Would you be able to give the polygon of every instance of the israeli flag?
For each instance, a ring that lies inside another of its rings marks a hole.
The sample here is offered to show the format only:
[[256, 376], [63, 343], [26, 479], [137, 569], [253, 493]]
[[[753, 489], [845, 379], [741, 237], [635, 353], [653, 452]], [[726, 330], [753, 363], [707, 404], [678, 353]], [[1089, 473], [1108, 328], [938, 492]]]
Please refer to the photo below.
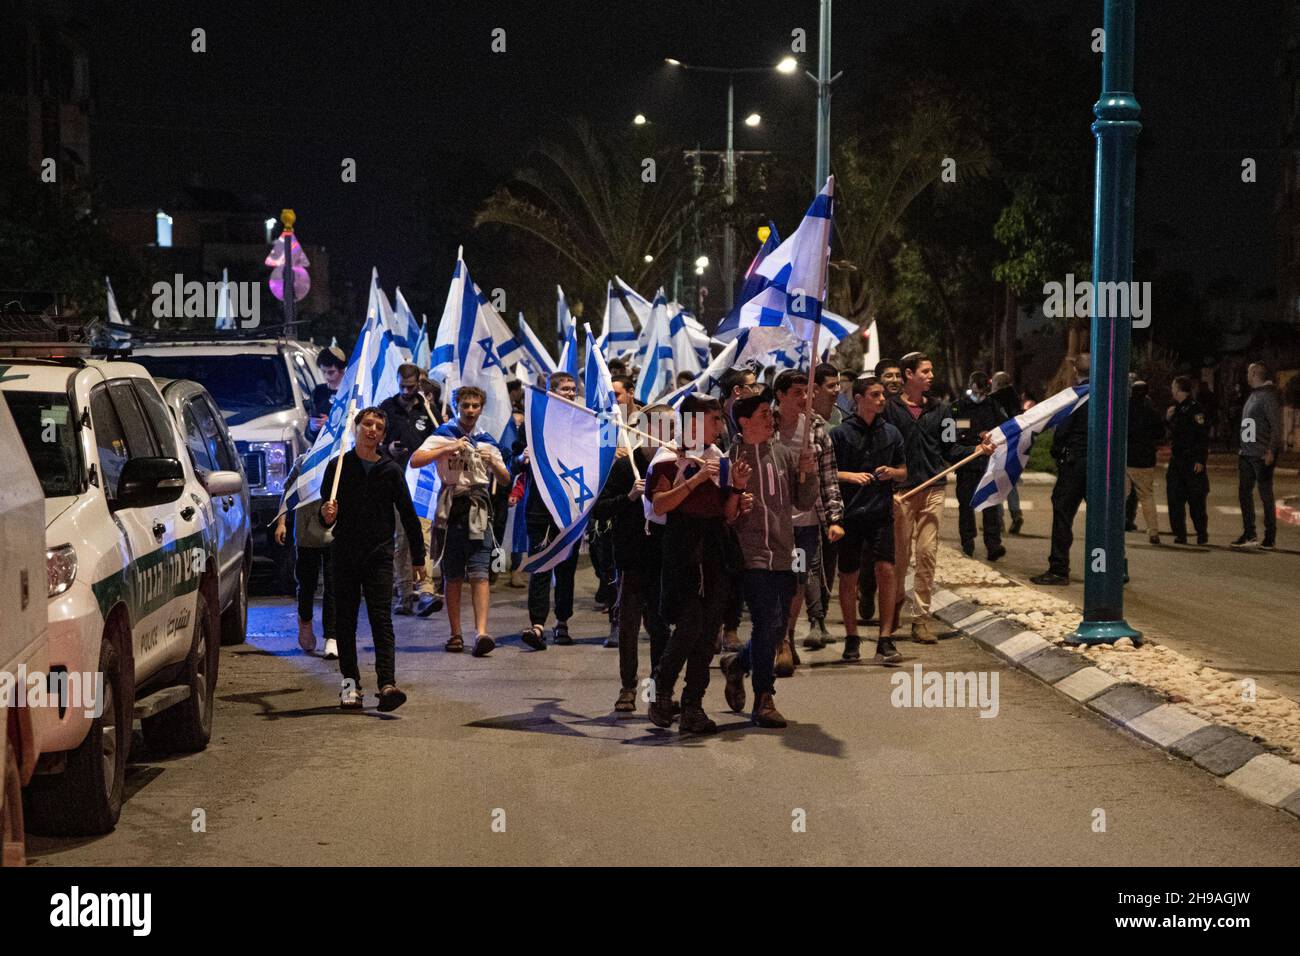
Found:
[[371, 367], [370, 357], [383, 348], [396, 348], [390, 343], [384, 345], [383, 338], [387, 332], [378, 320], [377, 282], [372, 279], [371, 296], [366, 322], [350, 357], [326, 422], [313, 445], [300, 463], [297, 481], [285, 490], [279, 510], [281, 514], [319, 500], [321, 496], [321, 483], [329, 461], [344, 454], [354, 446], [354, 438], [347, 422], [349, 407], [355, 411], [378, 403], [373, 390], [374, 380], [369, 372]]
[[422, 315], [423, 321], [419, 328], [412, 350], [411, 361], [422, 369], [427, 371], [430, 365], [431, 351], [427, 333], [428, 326], [427, 317]]
[[612, 413], [617, 403], [609, 369], [603, 354], [596, 345], [589, 325], [584, 324], [586, 338], [587, 354], [583, 378], [584, 384], [584, 400], [587, 407], [598, 413]]
[[604, 484], [615, 457], [616, 443], [601, 440], [603, 428], [602, 417], [536, 387], [528, 387], [525, 398], [529, 461], [532, 478], [531, 494], [540, 494], [560, 531], [544, 549], [526, 559], [521, 568], [528, 573], [548, 572], [571, 555], [572, 549], [580, 545], [591, 509]]
[[674, 355], [668, 316], [668, 305], [661, 288], [653, 301], [651, 314], [646, 326], [647, 344], [642, 356], [640, 373], [636, 385], [636, 399], [641, 404], [650, 404], [656, 396], [672, 389], [675, 375], [673, 364]]
[[602, 334], [596, 343], [609, 359], [636, 352], [641, 330], [646, 326], [650, 316], [651, 304], [627, 285], [620, 277], [616, 276], [607, 285], [607, 295]]
[[1035, 437], [1047, 428], [1056, 428], [1088, 400], [1089, 384], [1082, 384], [1065, 389], [994, 429], [989, 436], [996, 447], [970, 502], [972, 509], [978, 511], [1001, 504], [1018, 481], [1024, 470]]
[[557, 285], [557, 322], [563, 344], [558, 364], [558, 370], [563, 371], [577, 378], [579, 364], [576, 322], [568, 307], [561, 287]]
[[234, 330], [236, 326], [231, 300], [228, 278], [228, 270], [223, 267], [222, 278], [218, 292], [217, 313], [215, 319], [215, 329], [220, 330]]
[[520, 361], [534, 378], [538, 376], [546, 377], [558, 369], [554, 360], [526, 321], [521, 311], [518, 316], [518, 338], [521, 347]]
[[744, 283], [732, 311], [724, 318], [715, 331], [714, 339], [719, 342], [728, 342], [740, 333], [739, 319], [741, 307], [769, 284], [769, 280], [758, 274], [758, 267], [780, 244], [780, 238], [775, 225], [769, 221], [769, 233], [753, 259], [744, 276]]
[[708, 364], [711, 355], [710, 344], [710, 337], [703, 325], [694, 315], [674, 300], [669, 303], [669, 315], [680, 314], [684, 324], [686, 337], [695, 353], [700, 366], [702, 367]]
[[720, 391], [722, 379], [728, 370], [742, 363], [740, 357], [746, 348], [750, 334], [750, 330], [741, 330], [722, 350], [694, 380], [676, 389], [663, 398], [661, 402], [676, 409], [689, 394], [699, 394], [706, 397], [715, 397]]
[[399, 287], [395, 291], [393, 314], [393, 332], [398, 346], [408, 361], [414, 361], [416, 347], [422, 336], [422, 328], [416, 320]]
[[463, 259], [458, 258], [433, 352], [433, 367], [442, 373], [444, 394], [447, 398], [463, 384], [482, 388], [488, 397], [477, 426], [499, 443], [503, 443], [514, 426], [506, 382], [510, 379], [509, 369], [522, 358], [518, 341], [487, 298], [471, 279]]

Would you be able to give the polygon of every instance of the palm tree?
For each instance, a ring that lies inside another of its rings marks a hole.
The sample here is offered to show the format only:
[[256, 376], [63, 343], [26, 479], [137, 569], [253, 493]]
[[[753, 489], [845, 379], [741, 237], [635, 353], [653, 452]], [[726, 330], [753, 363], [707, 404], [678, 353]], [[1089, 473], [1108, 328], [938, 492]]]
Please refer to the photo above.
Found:
[[680, 231], [703, 204], [702, 197], [692, 195], [692, 184], [685, 172], [680, 150], [638, 148], [626, 139], [598, 138], [584, 120], [569, 120], [569, 141], [543, 140], [531, 152], [529, 163], [516, 171], [509, 182], [499, 186], [476, 215], [474, 225], [496, 224], [526, 234], [550, 247], [579, 273], [586, 287], [598, 289], [617, 274], [638, 289], [648, 288], [650, 279], [664, 275], [661, 262]]

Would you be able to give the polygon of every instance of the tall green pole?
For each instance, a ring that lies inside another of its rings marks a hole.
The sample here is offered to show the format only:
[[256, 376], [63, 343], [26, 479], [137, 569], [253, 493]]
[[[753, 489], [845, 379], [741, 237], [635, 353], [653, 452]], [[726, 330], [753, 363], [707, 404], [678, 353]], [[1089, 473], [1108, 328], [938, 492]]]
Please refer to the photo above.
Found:
[[829, 139], [831, 84], [833, 80], [830, 75], [831, 62], [831, 12], [832, 0], [820, 0], [819, 25], [818, 74], [816, 78], [818, 86], [818, 106], [816, 136], [816, 156], [814, 190], [814, 196], [823, 188], [829, 173]]
[[[1072, 643], [1108, 643], [1126, 636], [1138, 642], [1142, 636], [1123, 619], [1123, 592], [1125, 571], [1124, 510], [1132, 316], [1093, 315], [1091, 326], [1091, 390], [1088, 406], [1089, 442], [1088, 446], [1084, 618], [1068, 639]], [[1105, 0], [1102, 94], [1094, 109], [1097, 118], [1091, 127], [1097, 141], [1093, 256], [1094, 314], [1103, 298], [1097, 292], [1103, 282], [1127, 283], [1132, 279], [1133, 221], [1139, 106], [1133, 91], [1134, 34], [1135, 30], [1134, 0]]]

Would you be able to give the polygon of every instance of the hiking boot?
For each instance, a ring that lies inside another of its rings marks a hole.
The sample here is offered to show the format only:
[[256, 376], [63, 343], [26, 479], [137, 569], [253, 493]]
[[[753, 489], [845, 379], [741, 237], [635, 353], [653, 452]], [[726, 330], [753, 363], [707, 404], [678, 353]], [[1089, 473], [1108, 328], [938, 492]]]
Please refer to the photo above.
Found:
[[774, 663], [774, 673], [777, 678], [787, 678], [793, 676], [794, 666], [792, 642], [786, 638], [782, 638], [777, 650]]
[[992, 562], [996, 562], [1005, 556], [1007, 552], [1004, 546], [998, 545], [993, 548], [988, 550], [988, 560]]
[[1061, 586], [1070, 584], [1068, 576], [1059, 575], [1051, 571], [1047, 571], [1030, 579], [1031, 583], [1038, 585], [1049, 586]]
[[685, 733], [705, 735], [716, 733], [717, 729], [717, 723], [710, 719], [699, 704], [683, 704], [679, 729], [681, 733]]
[[1259, 547], [1259, 541], [1252, 535], [1243, 534], [1237, 539], [1230, 543], [1230, 548], [1241, 550], [1255, 549]]
[[615, 712], [622, 713], [631, 713], [635, 711], [635, 706], [636, 692], [635, 688], [621, 688], [614, 707]]
[[557, 622], [553, 632], [553, 643], [557, 645], [566, 646], [574, 645], [574, 641], [569, 632], [567, 622]]
[[735, 629], [728, 628], [723, 630], [721, 648], [723, 653], [739, 653], [743, 646], [738, 638], [738, 631]]
[[911, 637], [914, 642], [922, 644], [938, 644], [938, 638], [933, 632], [930, 625], [929, 617], [914, 619], [911, 626]]
[[649, 704], [647, 715], [654, 725], [661, 728], [670, 728], [674, 718], [674, 702], [671, 698], [657, 699]]
[[301, 649], [306, 653], [311, 653], [315, 651], [316, 638], [311, 620], [299, 620], [298, 638]]
[[727, 654], [720, 659], [719, 666], [725, 680], [724, 697], [728, 706], [733, 712], [740, 713], [744, 710], [747, 700], [745, 685], [744, 681], [745, 675], [740, 665], [740, 659], [738, 654]]
[[894, 645], [892, 638], [883, 637], [878, 640], [874, 659], [874, 663], [885, 665], [895, 665], [903, 660], [903, 656]]
[[1008, 532], [1012, 535], [1018, 535], [1023, 527], [1023, 512], [1011, 512], [1011, 521]]
[[845, 645], [842, 655], [842, 660], [847, 661], [856, 661], [860, 659], [860, 647], [861, 639], [859, 635], [855, 634], [851, 634], [845, 636]]
[[757, 695], [751, 717], [754, 723], [760, 727], [778, 729], [787, 727], [787, 721], [775, 707], [773, 694], [766, 692]]
[[435, 593], [433, 594], [422, 594], [418, 600], [415, 607], [415, 615], [421, 618], [426, 618], [441, 610], [443, 606], [443, 599], [441, 595]]

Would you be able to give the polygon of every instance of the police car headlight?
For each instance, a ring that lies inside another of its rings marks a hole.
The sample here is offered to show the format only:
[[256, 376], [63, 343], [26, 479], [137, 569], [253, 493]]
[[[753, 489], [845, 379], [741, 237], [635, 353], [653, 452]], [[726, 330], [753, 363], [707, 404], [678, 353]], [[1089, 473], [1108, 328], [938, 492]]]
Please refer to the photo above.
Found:
[[67, 591], [74, 582], [77, 571], [77, 555], [72, 545], [65, 544], [46, 551], [47, 569], [47, 596], [51, 598]]
[[249, 451], [263, 453], [266, 468], [264, 486], [266, 493], [278, 495], [282, 493], [285, 479], [291, 465], [289, 443], [281, 441], [249, 442]]

